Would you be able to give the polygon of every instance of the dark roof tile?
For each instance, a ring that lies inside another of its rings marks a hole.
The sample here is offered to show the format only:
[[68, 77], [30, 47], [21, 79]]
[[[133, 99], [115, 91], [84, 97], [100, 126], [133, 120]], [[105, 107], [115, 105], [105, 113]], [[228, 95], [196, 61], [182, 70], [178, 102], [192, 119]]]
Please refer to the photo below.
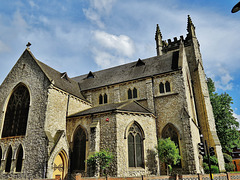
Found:
[[68, 117], [74, 117], [90, 115], [94, 114], [107, 112], [112, 111], [128, 112], [132, 112], [146, 114], [152, 114], [152, 112], [135, 101], [130, 101], [126, 102], [116, 103], [101, 105], [96, 107], [90, 108], [72, 115]]
[[[134, 62], [122, 65], [107, 69], [99, 71], [93, 73], [94, 77], [95, 78], [87, 78], [88, 76], [87, 74], [72, 78], [76, 81], [80, 83], [80, 86], [81, 90], [87, 90], [101, 87], [114, 84], [128, 81], [160, 74], [173, 71], [173, 70], [177, 70], [172, 68], [173, 67], [175, 68], [172, 63], [173, 63], [173, 59], [177, 59], [173, 57], [173, 53], [169, 53], [161, 56], [157, 56], [143, 60], [139, 60]], [[176, 64], [175, 60], [174, 62], [174, 66]]]

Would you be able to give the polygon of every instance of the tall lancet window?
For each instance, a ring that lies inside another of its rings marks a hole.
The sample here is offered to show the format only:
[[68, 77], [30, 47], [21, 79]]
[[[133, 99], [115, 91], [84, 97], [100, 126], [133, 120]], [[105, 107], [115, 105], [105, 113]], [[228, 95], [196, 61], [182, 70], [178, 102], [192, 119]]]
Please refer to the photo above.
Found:
[[108, 101], [107, 94], [105, 92], [104, 97], [104, 103], [105, 105]]
[[103, 97], [100, 93], [99, 98], [99, 104], [103, 104]]
[[25, 135], [27, 126], [28, 114], [29, 111], [30, 97], [28, 89], [22, 84], [21, 84], [17, 86], [17, 87], [13, 92], [9, 100], [5, 116], [4, 124], [3, 128], [2, 137], [17, 136]]
[[129, 167], [142, 167], [144, 166], [143, 159], [143, 137], [142, 133], [140, 129], [136, 123], [135, 123], [129, 128], [128, 135], [128, 157]]
[[12, 147], [10, 146], [8, 150], [6, 159], [5, 172], [10, 172], [11, 171], [12, 157]]
[[165, 86], [166, 92], [170, 92], [171, 91], [170, 87], [170, 83], [167, 81], [166, 80]]
[[161, 82], [159, 86], [160, 90], [160, 93], [164, 93], [164, 84]]
[[22, 170], [23, 156], [23, 149], [21, 144], [18, 149], [17, 156], [16, 168], [16, 172], [21, 172]]

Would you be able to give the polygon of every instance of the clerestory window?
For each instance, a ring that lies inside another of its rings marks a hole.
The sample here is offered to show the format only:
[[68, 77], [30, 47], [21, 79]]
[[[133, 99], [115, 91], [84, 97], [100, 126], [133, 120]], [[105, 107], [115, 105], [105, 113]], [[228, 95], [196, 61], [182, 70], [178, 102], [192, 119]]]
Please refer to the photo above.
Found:
[[103, 104], [103, 98], [101, 94], [99, 96], [99, 104]]
[[104, 95], [100, 94], [99, 97], [99, 104], [104, 104], [108, 103], [108, 97], [106, 93]]
[[162, 81], [159, 85], [159, 90], [161, 94], [164, 93], [171, 92], [171, 86], [169, 81], [167, 81], [166, 80], [165, 85]]
[[128, 92], [128, 99], [133, 99], [138, 97], [137, 90], [134, 86], [133, 90], [132, 91], [129, 87], [127, 94]]

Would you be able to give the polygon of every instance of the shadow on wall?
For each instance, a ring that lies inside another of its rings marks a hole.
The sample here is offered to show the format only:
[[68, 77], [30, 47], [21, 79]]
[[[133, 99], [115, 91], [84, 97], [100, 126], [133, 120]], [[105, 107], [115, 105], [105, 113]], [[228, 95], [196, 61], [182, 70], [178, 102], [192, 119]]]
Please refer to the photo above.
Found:
[[149, 170], [151, 175], [156, 175], [158, 171], [158, 166], [157, 162], [158, 163], [156, 159], [157, 157], [156, 158], [157, 153], [153, 150], [147, 150], [147, 159], [146, 166], [148, 167], [148, 171]]

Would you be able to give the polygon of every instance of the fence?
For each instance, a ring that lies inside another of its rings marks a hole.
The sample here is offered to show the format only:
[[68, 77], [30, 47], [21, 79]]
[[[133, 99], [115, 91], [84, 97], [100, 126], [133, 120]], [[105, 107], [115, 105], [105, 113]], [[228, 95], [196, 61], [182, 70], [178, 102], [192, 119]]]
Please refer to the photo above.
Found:
[[[110, 176], [102, 177], [81, 177], [81, 174], [77, 174], [76, 176], [76, 180], [210, 180], [210, 175], [208, 174], [204, 174], [188, 175], [184, 175], [166, 176], [151, 176], [133, 177], [108, 177]], [[240, 180], [240, 173], [222, 173], [220, 174], [213, 174], [213, 180]], [[56, 176], [55, 179], [47, 179], [50, 180], [61, 180], [60, 176]]]

